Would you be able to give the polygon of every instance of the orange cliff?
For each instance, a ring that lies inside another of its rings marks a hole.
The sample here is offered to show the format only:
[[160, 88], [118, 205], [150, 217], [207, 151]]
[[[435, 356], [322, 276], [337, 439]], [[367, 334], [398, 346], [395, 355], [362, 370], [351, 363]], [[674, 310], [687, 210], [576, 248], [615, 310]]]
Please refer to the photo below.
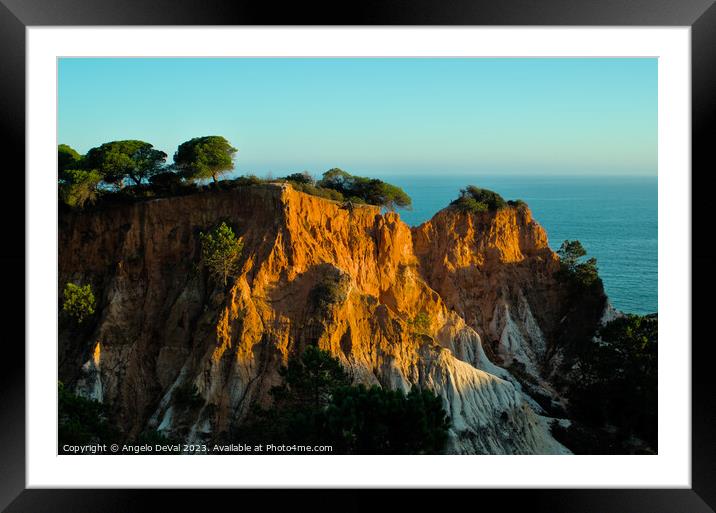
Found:
[[[136, 203], [61, 216], [59, 235], [59, 278], [61, 287], [68, 281], [91, 283], [98, 299], [96, 322], [82, 333], [60, 333], [61, 379], [74, 384], [77, 391], [106, 402], [120, 426], [132, 435], [149, 428], [190, 439], [227, 432], [247, 418], [251, 404], [268, 402], [268, 390], [280, 381], [277, 369], [307, 344], [315, 344], [338, 357], [357, 382], [407, 390], [415, 383], [439, 393], [453, 423], [450, 451], [461, 453], [563, 453], [568, 451], [551, 437], [545, 412], [505, 368], [517, 360], [552, 393], [544, 377], [566, 309], [566, 295], [555, 276], [559, 260], [547, 245], [546, 233], [522, 206], [474, 216], [446, 209], [413, 230], [395, 214], [370, 206], [344, 208], [341, 204], [295, 191], [290, 186], [269, 184]], [[244, 241], [239, 273], [226, 289], [214, 285], [199, 264], [199, 234], [225, 220]], [[204, 404], [189, 413], [175, 411], [171, 399], [175, 387], [194, 383]], [[426, 313], [430, 326], [417, 330], [411, 322], [419, 313]], [[326, 283], [333, 292], [327, 299], [318, 297]]]

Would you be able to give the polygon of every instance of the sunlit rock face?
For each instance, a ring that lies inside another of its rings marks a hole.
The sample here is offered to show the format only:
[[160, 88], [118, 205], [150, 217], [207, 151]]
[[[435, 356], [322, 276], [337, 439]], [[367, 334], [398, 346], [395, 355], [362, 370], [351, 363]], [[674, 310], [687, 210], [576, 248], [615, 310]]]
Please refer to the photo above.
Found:
[[[59, 282], [91, 283], [98, 299], [96, 321], [85, 341], [60, 337], [60, 378], [109, 406], [118, 425], [133, 436], [149, 428], [192, 439], [227, 432], [245, 420], [253, 403], [268, 404], [270, 388], [280, 382], [278, 368], [307, 345], [314, 344], [338, 357], [357, 383], [407, 390], [416, 383], [439, 394], [452, 420], [450, 453], [545, 454], [569, 452], [551, 437], [546, 413], [508, 369], [518, 361], [543, 393], [558, 401], [547, 380], [568, 307], [565, 292], [555, 276], [559, 260], [548, 247], [546, 235], [526, 208], [511, 208], [474, 216], [447, 209], [413, 230], [394, 213], [366, 205], [345, 209], [341, 204], [294, 191], [290, 186], [260, 185], [117, 206], [93, 212], [63, 214], [60, 219]], [[225, 289], [214, 284], [199, 263], [199, 235], [225, 220], [244, 241], [239, 273]], [[187, 383], [196, 385], [203, 406], [180, 412], [170, 400], [175, 389]], [[317, 287], [330, 282], [335, 293], [329, 302], [315, 300]], [[413, 321], [420, 313], [426, 321], [418, 330]]]

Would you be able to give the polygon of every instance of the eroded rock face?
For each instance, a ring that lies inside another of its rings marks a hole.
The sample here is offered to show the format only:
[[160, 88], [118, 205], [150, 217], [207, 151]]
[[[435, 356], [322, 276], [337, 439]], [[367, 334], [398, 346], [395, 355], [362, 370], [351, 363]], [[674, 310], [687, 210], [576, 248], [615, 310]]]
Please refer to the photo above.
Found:
[[[61, 377], [82, 392], [108, 403], [119, 425], [132, 436], [150, 427], [191, 438], [226, 432], [244, 420], [253, 402], [266, 404], [270, 387], [279, 383], [278, 369], [292, 354], [313, 343], [337, 356], [357, 382], [407, 390], [415, 383], [438, 392], [453, 421], [450, 451], [462, 453], [560, 453], [569, 452], [552, 438], [543, 411], [504, 367], [517, 359], [548, 390], [544, 369], [564, 311], [565, 294], [554, 277], [558, 262], [541, 227], [533, 221], [528, 210], [511, 208], [477, 217], [446, 210], [413, 231], [394, 213], [382, 213], [375, 207], [341, 208], [340, 204], [294, 191], [289, 186], [263, 185], [137, 203], [89, 213], [64, 215], [60, 221], [59, 279], [61, 287], [68, 281], [91, 283], [99, 302], [92, 332], [79, 337], [60, 333]], [[199, 265], [199, 234], [225, 220], [244, 241], [240, 273], [226, 289], [215, 285]], [[183, 412], [170, 401], [174, 390], [187, 382], [196, 385], [203, 405]], [[421, 313], [428, 317], [427, 327], [410, 323]], [[321, 286], [329, 284], [334, 292], [328, 299], [320, 296]]]
[[544, 358], [547, 350], [546, 331], [553, 328], [565, 297], [565, 290], [554, 277], [559, 265], [559, 258], [548, 246], [546, 233], [533, 219], [528, 208], [508, 208], [496, 212], [473, 215], [446, 209], [438, 213], [429, 221], [414, 229], [415, 249], [428, 284], [438, 292], [448, 306], [462, 316], [489, 344], [501, 363], [510, 364], [514, 358], [528, 366], [532, 374], [538, 374], [538, 365]]

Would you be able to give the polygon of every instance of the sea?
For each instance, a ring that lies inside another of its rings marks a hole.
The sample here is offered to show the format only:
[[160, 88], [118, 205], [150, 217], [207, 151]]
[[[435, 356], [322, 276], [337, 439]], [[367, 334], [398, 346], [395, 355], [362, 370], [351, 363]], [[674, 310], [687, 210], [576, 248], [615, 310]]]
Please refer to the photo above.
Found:
[[567, 176], [467, 175], [453, 176], [442, 174], [420, 175], [398, 175], [380, 174], [381, 179], [399, 186], [412, 197], [412, 210], [398, 209], [400, 216], [409, 225], [416, 226], [426, 221], [457, 197], [461, 188], [472, 185], [496, 191], [506, 199], [522, 199], [528, 204], [536, 221], [546, 229], [550, 246], [556, 251], [564, 240], [579, 239], [589, 255], [596, 258], [600, 276], [613, 307], [626, 313], [645, 314], [658, 312], [658, 244], [657, 177], [617, 176]]

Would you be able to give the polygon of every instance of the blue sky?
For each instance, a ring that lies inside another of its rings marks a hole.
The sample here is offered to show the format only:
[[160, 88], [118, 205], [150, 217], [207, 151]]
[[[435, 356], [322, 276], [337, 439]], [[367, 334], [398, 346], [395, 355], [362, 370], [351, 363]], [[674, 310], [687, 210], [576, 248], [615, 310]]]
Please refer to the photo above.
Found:
[[277, 175], [305, 170], [318, 174], [334, 166], [359, 174], [461, 173], [548, 174], [594, 175], [599, 174], [657, 175], [657, 59], [471, 59], [467, 58], [347, 59], [261, 58], [257, 59], [75, 58], [59, 60], [58, 142], [68, 144], [82, 153], [106, 141], [141, 138], [172, 156], [180, 142], [202, 135], [224, 135], [238, 150], [235, 174]]

